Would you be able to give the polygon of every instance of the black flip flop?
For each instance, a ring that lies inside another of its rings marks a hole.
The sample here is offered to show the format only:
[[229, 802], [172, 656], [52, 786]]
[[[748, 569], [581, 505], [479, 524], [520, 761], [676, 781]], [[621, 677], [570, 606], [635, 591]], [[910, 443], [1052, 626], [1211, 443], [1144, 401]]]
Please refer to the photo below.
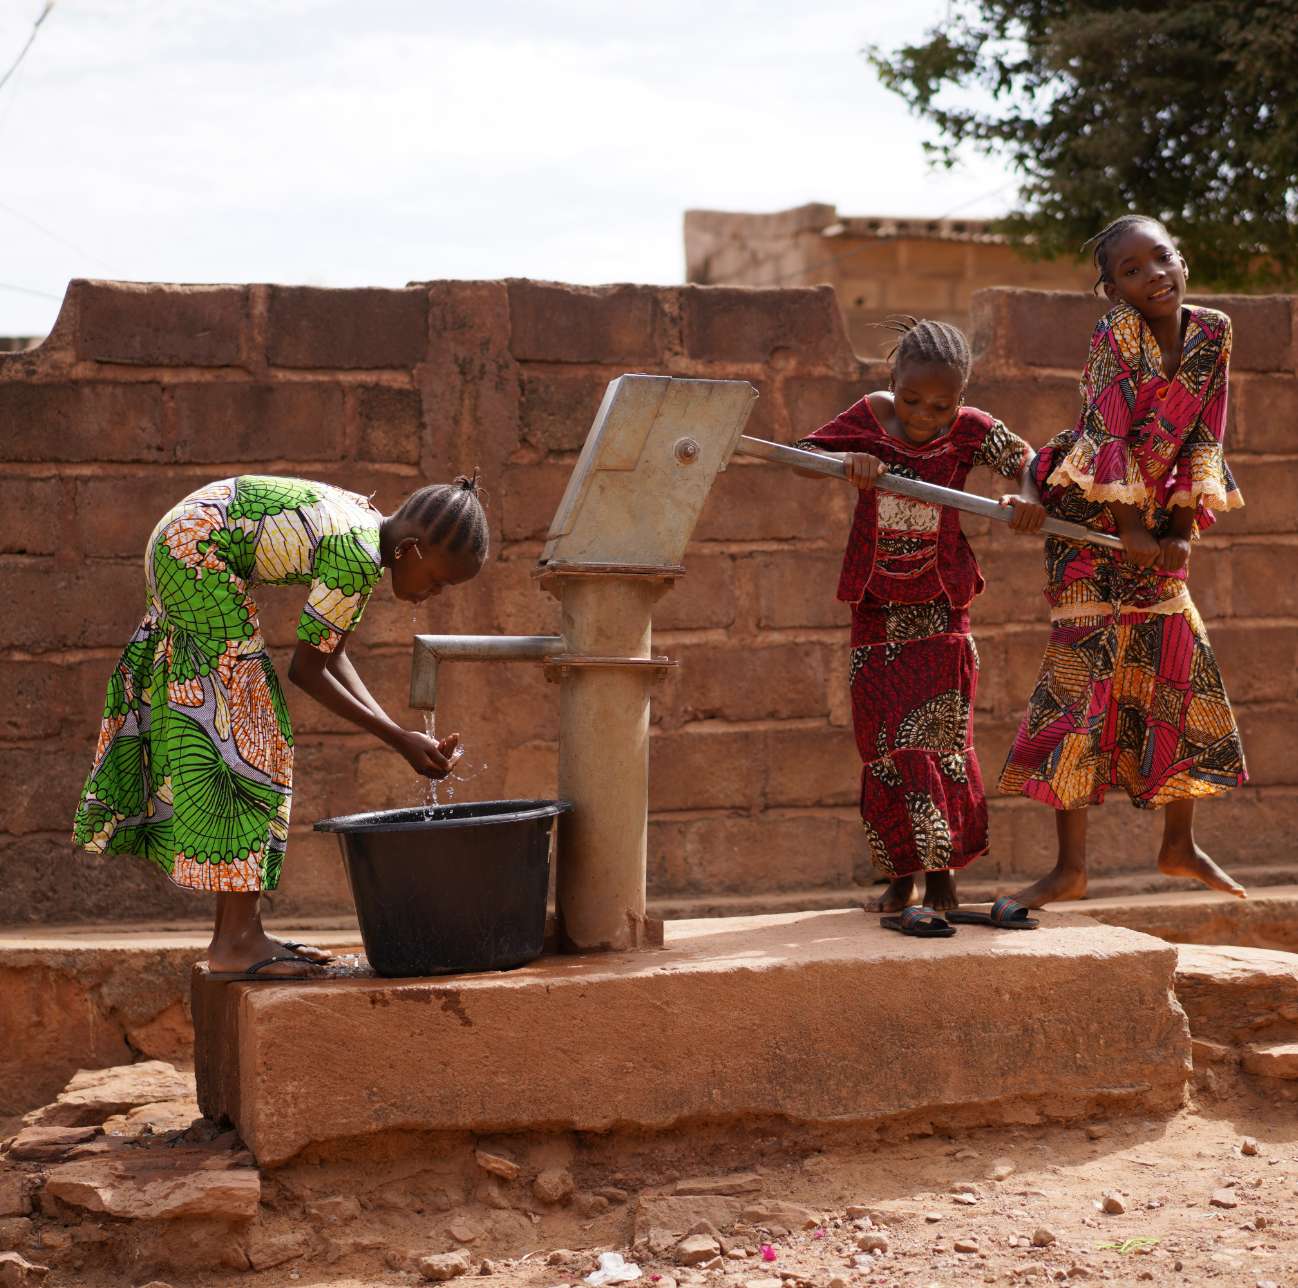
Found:
[[[287, 949], [296, 954], [300, 953], [303, 949], [315, 946], [291, 941], [280, 941], [282, 946]], [[329, 953], [325, 962], [316, 962], [317, 965], [323, 965], [330, 961], [335, 960], [336, 955], [328, 952], [327, 948], [317, 950]]]
[[982, 925], [1005, 930], [1033, 930], [1039, 927], [1039, 921], [1029, 916], [1029, 909], [1005, 895], [994, 900], [990, 912], [955, 910], [947, 914], [949, 921], [959, 924]]
[[209, 972], [208, 979], [219, 982], [302, 982], [323, 978], [319, 973], [287, 975], [268, 975], [259, 973], [265, 968], [279, 962], [294, 962], [309, 966], [317, 970], [321, 964], [296, 955], [277, 955], [255, 963], [244, 971], [232, 972]]
[[925, 906], [913, 905], [905, 908], [896, 916], [882, 916], [880, 925], [884, 928], [895, 930], [905, 935], [924, 938], [944, 938], [954, 936], [957, 931], [933, 910]]

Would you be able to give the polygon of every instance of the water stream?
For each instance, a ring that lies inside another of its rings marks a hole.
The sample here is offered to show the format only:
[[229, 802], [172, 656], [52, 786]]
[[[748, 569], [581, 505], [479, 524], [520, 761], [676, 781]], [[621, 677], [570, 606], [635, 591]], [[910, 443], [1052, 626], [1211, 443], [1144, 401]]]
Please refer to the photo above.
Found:
[[[462, 745], [456, 749], [451, 762], [452, 767], [447, 777], [441, 780], [424, 777], [420, 779], [423, 802], [427, 814], [432, 815], [439, 807], [452, 803], [456, 794], [456, 785], [470, 782], [488, 769], [486, 762], [475, 766], [469, 761]], [[429, 710], [424, 713], [425, 732], [429, 738], [436, 740], [436, 714], [434, 710]], [[418, 614], [412, 610], [412, 624], [414, 632], [418, 634]]]

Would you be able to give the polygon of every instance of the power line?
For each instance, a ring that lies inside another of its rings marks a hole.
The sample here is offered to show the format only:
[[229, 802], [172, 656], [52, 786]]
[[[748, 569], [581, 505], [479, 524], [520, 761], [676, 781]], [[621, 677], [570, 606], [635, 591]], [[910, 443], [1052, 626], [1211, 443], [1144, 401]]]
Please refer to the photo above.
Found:
[[8, 291], [60, 302], [64, 297], [39, 290], [8, 283], [0, 282], [0, 290]]
[[0, 79], [0, 90], [2, 90], [22, 62], [35, 40], [43, 23], [53, 9], [55, 0], [46, 0], [42, 10], [35, 21], [32, 31], [26, 42], [13, 62]]
[[32, 217], [0, 201], [0, 211], [29, 225], [55, 242], [84, 256], [96, 262], [103, 263], [102, 257], [63, 237], [59, 234], [48, 228]]

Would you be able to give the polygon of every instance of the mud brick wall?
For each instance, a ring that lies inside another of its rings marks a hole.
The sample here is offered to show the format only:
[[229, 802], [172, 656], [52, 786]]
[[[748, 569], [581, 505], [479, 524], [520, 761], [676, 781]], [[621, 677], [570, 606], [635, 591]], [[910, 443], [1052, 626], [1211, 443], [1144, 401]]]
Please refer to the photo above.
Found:
[[[241, 471], [284, 471], [371, 492], [388, 511], [415, 485], [480, 465], [489, 495], [494, 555], [482, 578], [414, 611], [380, 587], [352, 648], [360, 669], [390, 712], [418, 727], [423, 716], [405, 708], [412, 631], [554, 632], [557, 608], [530, 576], [546, 529], [607, 381], [627, 370], [748, 379], [761, 390], [750, 432], [791, 442], [885, 379], [879, 366], [854, 355], [831, 289], [621, 286], [592, 289], [528, 281], [427, 283], [399, 290], [334, 290], [273, 286], [167, 287], [75, 282], [46, 344], [0, 357], [0, 563], [7, 606], [0, 632], [0, 920], [54, 922], [94, 919], [147, 923], [205, 912], [205, 898], [174, 890], [139, 860], [78, 856], [67, 842], [71, 813], [91, 756], [106, 676], [143, 610], [143, 543], [162, 511], [198, 484]], [[651, 893], [674, 904], [850, 890], [871, 878], [854, 807], [859, 773], [847, 704], [847, 611], [832, 598], [852, 498], [847, 488], [736, 460], [708, 500], [681, 582], [659, 605], [656, 644], [684, 664], [655, 693], [650, 844]], [[1298, 551], [1298, 392], [1293, 299], [1260, 297], [1222, 300], [1237, 322], [1230, 451], [1249, 508], [1222, 521], [1195, 555], [1192, 585], [1212, 628], [1245, 733], [1254, 786], [1202, 809], [1204, 839], [1236, 866], [1292, 864], [1298, 809], [1292, 714], [1298, 683], [1298, 614], [1289, 562]], [[419, 803], [425, 787], [397, 756], [288, 689], [299, 746], [294, 835], [275, 912], [325, 916], [349, 907], [334, 841], [309, 829], [323, 815]], [[990, 290], [974, 298], [979, 363], [971, 396], [1037, 443], [1076, 417], [1076, 375], [1098, 304], [1082, 295]], [[558, 692], [529, 664], [452, 664], [443, 671], [438, 730], [462, 729], [473, 779], [457, 787], [460, 799], [554, 793]], [[976, 731], [987, 777], [994, 779], [1035, 672], [1046, 631], [1038, 544], [969, 522], [990, 586], [975, 610], [984, 665]], [[1044, 868], [1051, 856], [1051, 812], [1024, 800], [993, 802], [993, 852], [976, 870], [1005, 880]], [[1096, 871], [1148, 871], [1158, 822], [1114, 800], [1094, 818]], [[263, 626], [282, 671], [291, 650], [301, 590], [267, 587], [260, 595]]]
[[1090, 264], [1070, 256], [1052, 259], [1023, 256], [1002, 237], [988, 232], [986, 221], [955, 218], [933, 220], [878, 218], [841, 215], [834, 205], [814, 203], [776, 213], [760, 214], [698, 210], [685, 212], [684, 228], [687, 280], [698, 284], [763, 286], [826, 283], [832, 285], [842, 308], [850, 341], [859, 354], [878, 357], [888, 353], [897, 337], [877, 324], [897, 314], [934, 318], [969, 328], [974, 293], [992, 286], [1084, 291], [1094, 278]]

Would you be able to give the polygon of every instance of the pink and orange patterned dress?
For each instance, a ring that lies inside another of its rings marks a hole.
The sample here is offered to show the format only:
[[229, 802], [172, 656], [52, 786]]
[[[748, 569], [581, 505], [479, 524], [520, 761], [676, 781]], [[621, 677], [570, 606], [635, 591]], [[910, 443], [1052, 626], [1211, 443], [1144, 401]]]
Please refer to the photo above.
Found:
[[149, 859], [178, 886], [205, 891], [245, 893], [276, 888], [287, 840], [292, 792], [293, 739], [288, 710], [259, 626], [251, 587], [257, 584], [300, 584], [308, 589], [297, 638], [327, 653], [357, 624], [381, 571], [378, 512], [365, 498], [326, 484], [267, 476], [242, 476], [210, 484], [182, 500], [157, 524], [146, 550], [147, 611], [110, 677], [95, 758], [74, 822], [73, 842], [91, 853], [129, 853]]
[[[1029, 796], [1062, 810], [1100, 803], [1110, 788], [1121, 788], [1139, 808], [1227, 791], [1247, 781], [1243, 751], [1218, 664], [1186, 584], [1187, 570], [1139, 569], [1118, 551], [1047, 537], [1045, 595], [1051, 611], [1051, 633], [1038, 680], [1000, 780], [1001, 791]], [[1076, 427], [1058, 435], [1034, 458], [1032, 471], [1049, 514], [1102, 531], [1117, 532], [1108, 502], [1140, 506], [1146, 528], [1156, 539], [1168, 535], [1176, 507], [1193, 506], [1195, 538], [1220, 513], [1243, 505], [1223, 455], [1232, 331], [1226, 314], [1194, 305], [1183, 310], [1183, 358], [1174, 378], [1164, 376], [1160, 348], [1139, 312], [1124, 304], [1112, 309], [1096, 326], [1081, 384], [1082, 408]]]
[[[853, 605], [849, 679], [855, 736], [862, 762], [860, 811], [874, 867], [889, 878], [960, 868], [987, 851], [988, 813], [971, 727], [979, 661], [969, 622], [969, 605], [985, 584], [956, 511], [875, 489], [860, 493], [844, 557], [837, 596]], [[948, 432], [920, 447], [889, 436], [865, 398], [797, 445], [832, 452], [868, 452], [884, 462], [891, 473], [960, 489], [972, 469], [981, 465], [1016, 481], [1032, 453], [1029, 445], [985, 412], [962, 407]]]

